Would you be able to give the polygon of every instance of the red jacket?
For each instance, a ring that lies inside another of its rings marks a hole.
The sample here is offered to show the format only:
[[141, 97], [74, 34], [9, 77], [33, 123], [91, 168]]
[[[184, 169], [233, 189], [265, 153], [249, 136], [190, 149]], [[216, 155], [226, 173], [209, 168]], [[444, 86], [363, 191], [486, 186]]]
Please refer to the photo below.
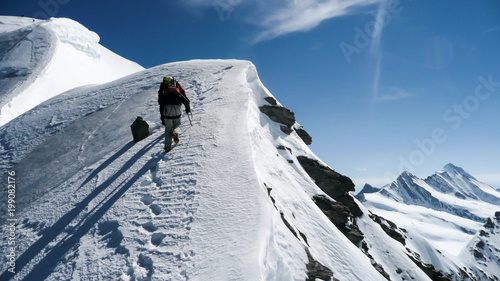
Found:
[[[187, 98], [186, 92], [185, 91], [181, 84], [177, 82], [178, 87], [177, 88], [182, 95], [186, 98]], [[160, 86], [160, 88], [158, 92], [159, 96], [160, 95], [167, 89], [167, 86], [162, 82]]]

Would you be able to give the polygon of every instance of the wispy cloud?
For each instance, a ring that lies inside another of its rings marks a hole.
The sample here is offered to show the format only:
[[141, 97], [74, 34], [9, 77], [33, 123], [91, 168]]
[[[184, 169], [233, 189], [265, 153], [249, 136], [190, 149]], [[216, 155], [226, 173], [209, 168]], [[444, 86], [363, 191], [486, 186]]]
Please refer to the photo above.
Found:
[[375, 97], [376, 101], [394, 101], [413, 97], [414, 95], [403, 89], [396, 87], [388, 87], [380, 89], [383, 93], [382, 94], [378, 93], [379, 94]]
[[255, 37], [254, 42], [258, 42], [273, 39], [288, 34], [301, 31], [308, 31], [316, 27], [326, 20], [350, 14], [355, 12], [357, 8], [364, 7], [378, 2], [378, 0], [322, 0], [296, 0], [294, 1], [286, 1], [281, 5], [271, 10], [261, 18], [258, 17], [253, 23], [260, 26], [264, 29]]
[[249, 0], [245, 1], [239, 0], [184, 0], [182, 6], [193, 8], [206, 8], [211, 7], [215, 9], [220, 16], [230, 14], [236, 9], [244, 5], [246, 14], [244, 18], [238, 19], [258, 28], [258, 32], [253, 38], [252, 43], [256, 43], [277, 38], [291, 33], [308, 31], [316, 27], [326, 20], [333, 18], [356, 13], [362, 8], [379, 2], [382, 0], [285, 0], [281, 1], [277, 0]]

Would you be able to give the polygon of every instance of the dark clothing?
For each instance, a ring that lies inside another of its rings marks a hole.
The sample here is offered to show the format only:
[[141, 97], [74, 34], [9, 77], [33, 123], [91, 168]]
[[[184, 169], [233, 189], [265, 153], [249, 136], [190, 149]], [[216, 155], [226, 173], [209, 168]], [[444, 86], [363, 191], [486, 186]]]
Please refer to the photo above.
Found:
[[158, 94], [158, 102], [160, 106], [160, 111], [162, 123], [165, 127], [165, 149], [170, 149], [172, 140], [173, 134], [176, 134], [176, 129], [180, 126], [181, 122], [181, 114], [182, 116], [181, 107], [182, 103], [185, 107], [186, 113], [190, 113], [190, 100], [188, 99], [184, 89], [177, 81], [176, 86], [178, 87], [171, 86], [167, 86], [162, 82], [159, 89]]
[[[180, 109], [180, 105], [184, 103], [186, 113], [190, 113], [190, 102], [187, 96], [183, 87], [177, 82], [177, 87], [167, 86], [162, 82], [159, 89], [158, 94], [158, 102], [160, 106], [160, 112], [162, 121], [162, 125], [164, 123], [163, 119], [167, 118], [171, 119], [180, 118], [181, 114]], [[178, 104], [178, 107], [173, 106]]]

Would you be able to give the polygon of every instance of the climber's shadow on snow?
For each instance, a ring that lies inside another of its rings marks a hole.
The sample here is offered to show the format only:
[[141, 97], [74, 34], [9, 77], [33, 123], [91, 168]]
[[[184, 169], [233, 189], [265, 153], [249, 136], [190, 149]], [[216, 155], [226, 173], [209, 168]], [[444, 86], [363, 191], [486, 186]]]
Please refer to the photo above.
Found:
[[93, 171], [81, 185], [78, 189], [82, 188], [84, 186], [94, 178], [103, 170], [107, 167], [122, 155], [126, 153], [128, 150], [134, 146], [135, 142], [131, 141], [124, 146], [117, 152], [105, 161], [97, 168], [93, 170]]
[[[30, 272], [23, 280], [45, 280], [51, 273], [64, 256], [79, 243], [79, 241], [90, 229], [96, 225], [98, 221], [128, 189], [161, 160], [161, 156], [153, 157], [138, 171], [131, 177], [118, 184], [108, 195], [91, 210], [73, 227], [69, 229], [70, 223], [76, 219], [85, 209], [92, 200], [109, 187], [122, 175], [128, 171], [139, 159], [143, 157], [157, 144], [163, 140], [163, 135], [160, 135], [145, 146], [133, 156], [114, 174], [108, 179], [97, 187], [83, 200], [51, 226], [42, 231], [42, 237], [28, 248], [18, 259], [16, 265], [16, 271], [19, 272], [33, 259], [47, 248], [47, 254], [34, 266]], [[97, 168], [102, 170], [116, 158], [120, 156], [120, 152], [125, 153], [133, 144], [129, 143], [107, 161]], [[47, 246], [60, 235], [67, 231], [66, 236], [52, 248], [48, 249]], [[0, 276], [0, 280], [8, 280], [14, 276], [10, 273], [6, 271]]]

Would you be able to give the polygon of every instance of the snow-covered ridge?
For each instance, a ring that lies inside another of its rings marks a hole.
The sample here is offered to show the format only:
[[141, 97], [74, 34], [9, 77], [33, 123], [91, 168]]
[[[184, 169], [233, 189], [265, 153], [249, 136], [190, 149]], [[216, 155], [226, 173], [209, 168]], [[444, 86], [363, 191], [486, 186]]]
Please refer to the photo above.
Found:
[[58, 19], [54, 19], [42, 24], [53, 31], [61, 43], [70, 44], [73, 48], [86, 54], [91, 57], [98, 58], [101, 56], [101, 52], [99, 44], [100, 38], [96, 33], [89, 30], [85, 27], [77, 22], [69, 19], [63, 18]]
[[11, 120], [46, 100], [73, 88], [85, 85], [108, 82], [141, 70], [142, 67], [113, 53], [99, 44], [99, 36], [73, 20], [61, 18], [54, 18], [47, 20], [40, 20], [32, 21], [34, 19], [0, 16], [0, 58], [0, 125], [4, 125]]
[[[371, 264], [369, 259], [335, 227], [310, 199], [313, 194], [324, 194], [298, 163], [298, 155], [318, 159], [295, 132], [288, 135], [258, 109], [271, 95], [259, 80], [254, 66], [249, 61], [215, 61], [173, 63], [155, 67], [106, 84], [70, 90], [44, 103], [0, 128], [2, 167], [14, 169], [23, 183], [17, 191], [19, 203], [18, 252], [18, 273], [14, 279], [115, 279], [204, 280], [303, 280], [317, 273], [308, 265], [313, 264], [339, 280], [385, 280]], [[163, 133], [157, 109], [157, 89], [162, 76], [169, 74], [178, 78], [191, 99], [194, 118], [192, 127], [185, 123], [181, 128], [181, 143], [165, 156], [161, 151]], [[138, 115], [149, 121], [151, 136], [136, 144], [131, 142], [130, 125]], [[89, 264], [102, 265], [101, 270], [87, 270]], [[2, 278], [8, 275], [3, 264]], [[281, 144], [290, 150], [277, 149]]]

